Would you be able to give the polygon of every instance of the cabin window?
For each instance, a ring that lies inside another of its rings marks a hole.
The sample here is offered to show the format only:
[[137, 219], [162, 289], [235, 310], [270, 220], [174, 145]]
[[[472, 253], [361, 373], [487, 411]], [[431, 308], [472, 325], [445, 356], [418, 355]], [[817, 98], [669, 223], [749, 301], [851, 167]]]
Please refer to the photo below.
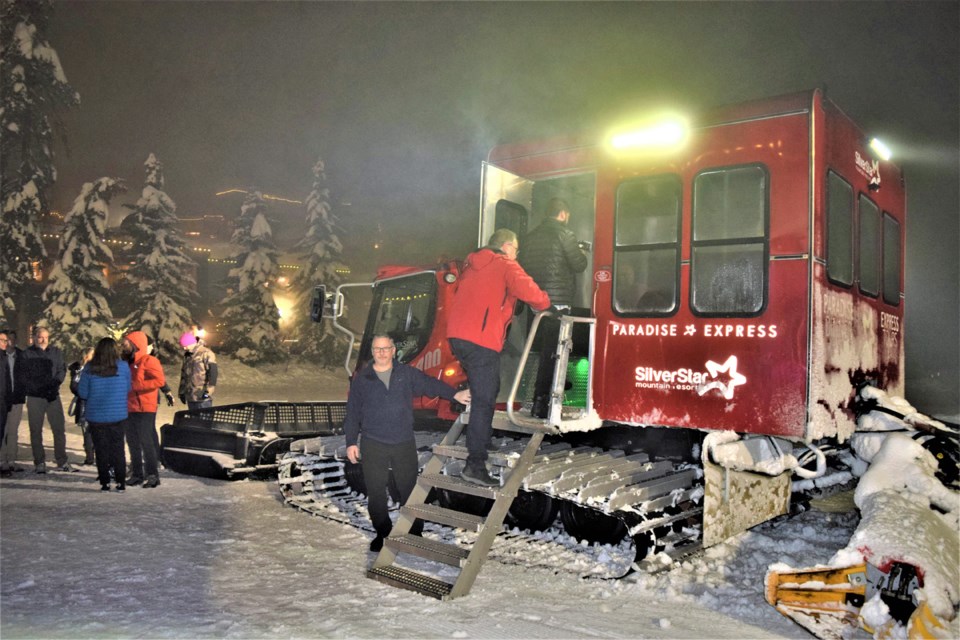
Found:
[[678, 176], [663, 175], [627, 181], [620, 185], [617, 192], [614, 263], [613, 302], [614, 311], [620, 315], [645, 316], [669, 315], [676, 311], [678, 298], [680, 221], [682, 197], [682, 185]]
[[881, 233], [879, 208], [862, 193], [859, 198], [859, 274], [860, 290], [864, 293], [871, 296], [878, 296], [880, 285]]
[[890, 305], [899, 305], [900, 299], [900, 279], [901, 247], [900, 224], [889, 214], [885, 212], [883, 216], [883, 300]]
[[766, 302], [766, 270], [768, 251], [768, 174], [762, 166], [742, 166], [704, 171], [695, 178], [693, 190], [692, 223], [691, 307], [697, 314], [712, 316], [753, 315], [761, 312]]
[[366, 332], [367, 337], [361, 347], [361, 357], [367, 357], [373, 335], [382, 334], [389, 335], [395, 342], [397, 349], [396, 357], [401, 362], [406, 364], [412, 361], [423, 349], [431, 335], [435, 312], [436, 290], [436, 274], [432, 271], [381, 282], [376, 285], [372, 304], [376, 311], [370, 315]]
[[849, 286], [853, 280], [853, 236], [852, 232], [853, 206], [853, 191], [851, 186], [831, 170], [827, 179], [827, 242], [826, 253], [828, 278], [833, 282]]

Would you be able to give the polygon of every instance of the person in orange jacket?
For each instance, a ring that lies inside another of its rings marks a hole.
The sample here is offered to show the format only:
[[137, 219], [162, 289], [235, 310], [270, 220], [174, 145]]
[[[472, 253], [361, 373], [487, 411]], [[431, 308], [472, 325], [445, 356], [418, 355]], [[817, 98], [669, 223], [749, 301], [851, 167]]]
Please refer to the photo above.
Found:
[[132, 486], [140, 484], [145, 488], [153, 488], [160, 484], [159, 476], [158, 453], [155, 445], [156, 415], [158, 407], [158, 390], [165, 385], [165, 375], [159, 360], [148, 352], [148, 337], [141, 331], [132, 331], [124, 337], [121, 347], [123, 356], [130, 365], [131, 375], [131, 387], [128, 397], [128, 416], [124, 429], [130, 455], [131, 465], [130, 475], [126, 484]]

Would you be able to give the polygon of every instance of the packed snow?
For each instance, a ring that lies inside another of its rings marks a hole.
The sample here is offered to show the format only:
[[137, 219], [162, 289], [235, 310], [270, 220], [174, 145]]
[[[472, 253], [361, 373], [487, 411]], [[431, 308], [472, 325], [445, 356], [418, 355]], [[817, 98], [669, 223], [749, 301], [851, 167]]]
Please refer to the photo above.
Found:
[[[586, 637], [675, 638], [807, 638], [807, 632], [774, 610], [764, 599], [764, 576], [769, 566], [778, 563], [794, 567], [824, 565], [849, 542], [860, 520], [850, 498], [823, 502], [819, 508], [752, 529], [683, 562], [682, 566], [657, 574], [637, 573], [619, 581], [582, 577], [579, 568], [537, 546], [527, 563], [522, 548], [513, 555], [494, 552], [467, 597], [444, 603], [366, 579], [364, 573], [375, 555], [366, 550], [373, 533], [286, 507], [275, 482], [251, 480], [225, 482], [162, 472], [158, 489], [130, 488], [123, 494], [101, 492], [92, 466], [73, 473], [32, 473], [26, 417], [20, 427], [19, 464], [27, 469], [0, 483], [0, 634], [3, 638], [180, 637], [214, 638], [315, 637], [581, 638]], [[344, 399], [347, 387], [344, 373], [297, 365], [253, 369], [223, 357], [215, 401], [220, 404], [258, 400], [305, 400]], [[75, 465], [83, 458], [80, 431], [68, 420], [68, 450]], [[161, 406], [157, 425], [172, 421], [173, 408]], [[179, 372], [168, 366], [169, 381], [175, 386]], [[70, 397], [65, 384], [62, 397], [67, 407]], [[49, 458], [52, 437], [45, 427]]]

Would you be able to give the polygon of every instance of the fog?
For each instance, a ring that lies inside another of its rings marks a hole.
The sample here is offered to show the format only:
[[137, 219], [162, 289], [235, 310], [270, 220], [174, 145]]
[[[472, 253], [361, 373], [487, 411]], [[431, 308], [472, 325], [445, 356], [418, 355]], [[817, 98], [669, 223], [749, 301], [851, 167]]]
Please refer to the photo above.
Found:
[[[59, 145], [54, 206], [65, 211], [83, 183], [103, 175], [124, 177], [133, 188], [127, 201], [136, 200], [146, 154], [155, 152], [164, 164], [168, 190], [183, 215], [237, 212], [238, 196], [214, 196], [220, 190], [251, 187], [298, 200], [310, 190], [312, 163], [324, 157], [332, 195], [356, 269], [390, 261], [432, 260], [439, 255], [461, 255], [475, 245], [480, 165], [490, 147], [500, 142], [578, 131], [600, 131], [617, 119], [665, 105], [692, 109], [823, 86], [830, 97], [868, 132], [887, 140], [905, 171], [908, 193], [906, 312], [907, 397], [929, 413], [958, 415], [959, 314], [960, 164], [958, 119], [960, 64], [960, 10], [955, 2], [893, 3], [522, 3], [133, 2], [56, 2], [51, 41], [83, 106], [64, 115], [65, 141]], [[284, 204], [275, 210], [283, 224], [297, 224], [299, 211]], [[386, 242], [376, 253], [369, 247], [378, 233]]]

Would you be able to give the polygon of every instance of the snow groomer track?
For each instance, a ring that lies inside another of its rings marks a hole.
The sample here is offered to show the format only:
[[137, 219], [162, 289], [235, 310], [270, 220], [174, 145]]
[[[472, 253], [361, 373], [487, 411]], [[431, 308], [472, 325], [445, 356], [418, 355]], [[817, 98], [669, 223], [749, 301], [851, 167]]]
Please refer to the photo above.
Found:
[[[651, 462], [646, 454], [625, 455], [623, 451], [575, 446], [562, 442], [542, 445], [512, 509], [508, 523], [495, 539], [489, 557], [502, 563], [545, 568], [591, 578], [612, 579], [631, 574], [638, 564], [648, 570], [666, 566], [662, 563], [647, 567], [642, 558], [655, 551], [677, 556], [699, 548], [702, 495], [700, 468], [663, 461]], [[371, 532], [359, 465], [345, 464], [345, 436], [326, 436], [296, 441], [279, 463], [278, 482], [286, 503], [302, 511]], [[450, 447], [438, 446], [443, 432], [416, 432], [421, 469], [434, 452], [452, 456], [442, 472], [453, 477], [458, 476], [463, 462], [455, 457], [463, 442]], [[494, 439], [500, 450], [489, 455], [493, 474], [510, 467], [527, 443], [524, 439], [497, 435]], [[478, 534], [427, 522], [424, 537], [469, 548]], [[445, 506], [457, 498], [441, 490], [436, 501]]]

